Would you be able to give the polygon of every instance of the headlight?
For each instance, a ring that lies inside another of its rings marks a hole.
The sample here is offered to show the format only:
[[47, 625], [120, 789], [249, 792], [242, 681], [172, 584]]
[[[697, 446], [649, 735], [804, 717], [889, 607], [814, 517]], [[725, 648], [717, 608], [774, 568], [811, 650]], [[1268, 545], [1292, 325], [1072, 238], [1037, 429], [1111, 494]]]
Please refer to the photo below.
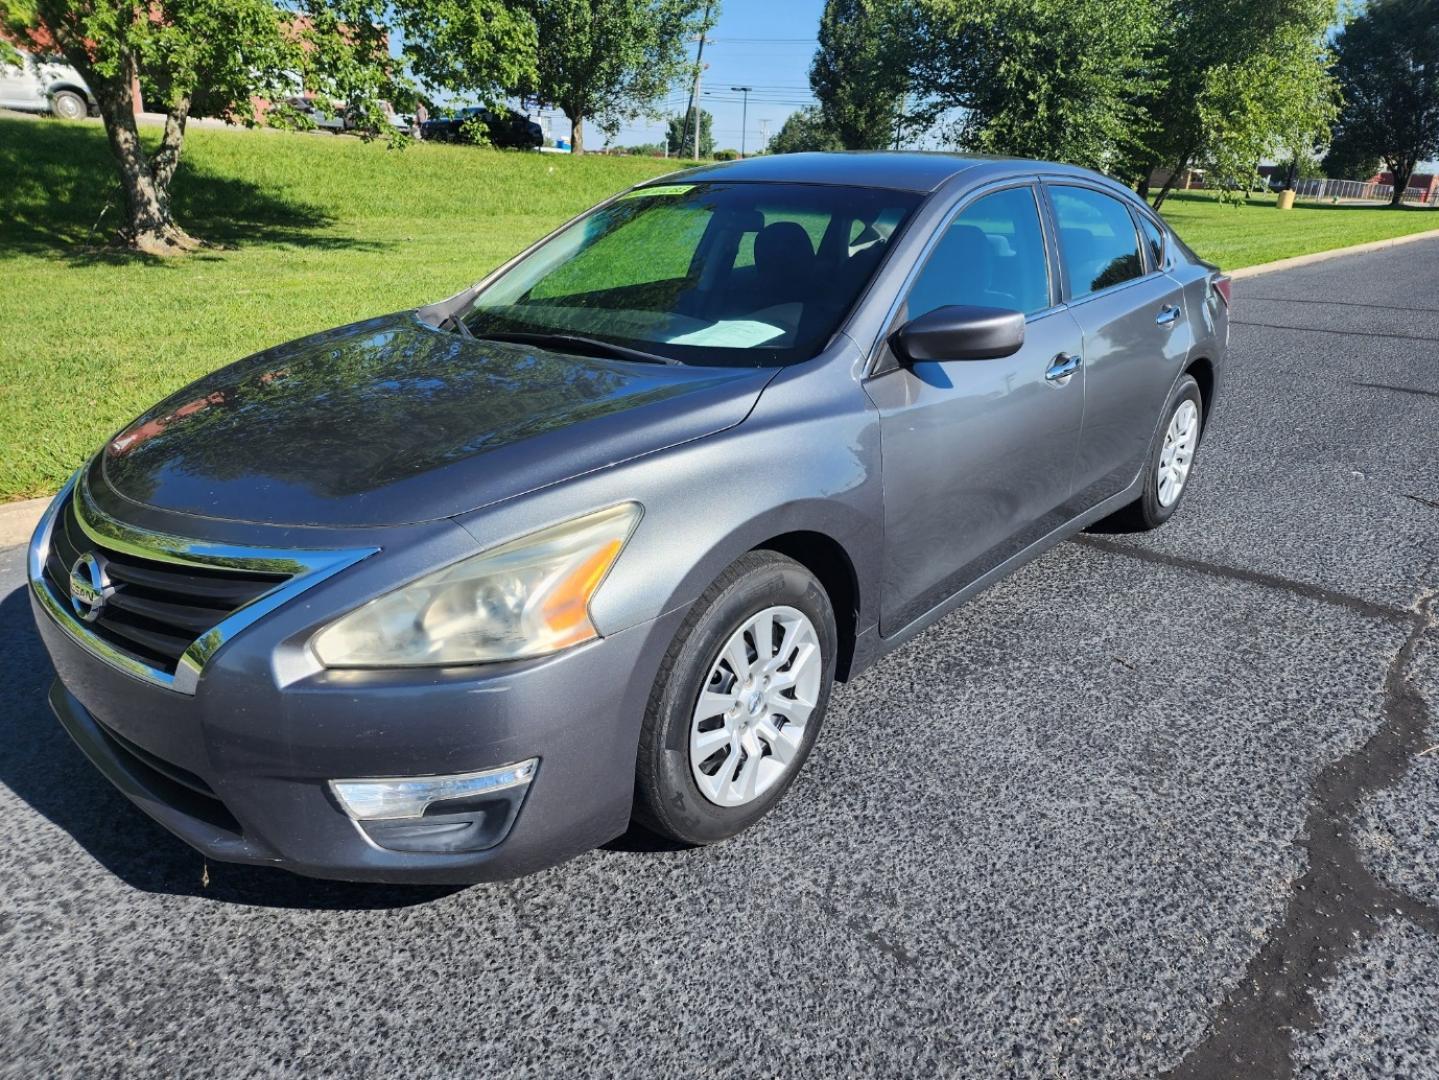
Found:
[[533, 534], [466, 559], [368, 603], [321, 630], [311, 641], [315, 653], [327, 667], [358, 668], [469, 664], [534, 657], [551, 653], [599, 636], [589, 616], [589, 603], [626, 543], [643, 511], [637, 503], [625, 503]]

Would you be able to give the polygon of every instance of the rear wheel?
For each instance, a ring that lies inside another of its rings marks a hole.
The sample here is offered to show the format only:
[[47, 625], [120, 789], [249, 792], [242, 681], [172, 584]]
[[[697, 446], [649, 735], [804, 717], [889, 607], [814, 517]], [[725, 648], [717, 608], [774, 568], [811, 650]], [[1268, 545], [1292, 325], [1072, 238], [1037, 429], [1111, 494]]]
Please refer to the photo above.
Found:
[[1203, 401], [1197, 382], [1189, 375], [1184, 375], [1176, 387], [1148, 458], [1142, 495], [1132, 503], [1104, 520], [1099, 527], [1099, 531], [1143, 531], [1155, 529], [1166, 522], [1178, 508], [1188, 486], [1202, 429], [1203, 417]]
[[800, 564], [775, 552], [751, 552], [729, 567], [695, 604], [663, 661], [643, 724], [637, 764], [636, 819], [655, 832], [686, 843], [706, 844], [732, 837], [762, 817], [780, 800], [808, 755], [818, 735], [833, 680], [837, 634], [832, 606], [820, 583]]
[[69, 120], [76, 120], [85, 118], [88, 114], [88, 105], [83, 97], [76, 93], [66, 90], [55, 92], [51, 99], [52, 114], [59, 118]]

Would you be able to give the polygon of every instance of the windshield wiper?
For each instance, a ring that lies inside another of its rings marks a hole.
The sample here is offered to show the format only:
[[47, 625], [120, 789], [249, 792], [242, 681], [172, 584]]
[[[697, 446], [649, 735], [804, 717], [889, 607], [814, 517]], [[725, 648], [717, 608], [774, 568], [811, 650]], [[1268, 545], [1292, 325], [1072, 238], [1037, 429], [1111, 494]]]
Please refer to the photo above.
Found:
[[555, 351], [569, 351], [598, 356], [674, 366], [679, 366], [680, 362], [672, 358], [636, 349], [595, 338], [561, 333], [500, 331], [477, 334], [470, 331], [468, 335], [476, 339], [535, 345]]

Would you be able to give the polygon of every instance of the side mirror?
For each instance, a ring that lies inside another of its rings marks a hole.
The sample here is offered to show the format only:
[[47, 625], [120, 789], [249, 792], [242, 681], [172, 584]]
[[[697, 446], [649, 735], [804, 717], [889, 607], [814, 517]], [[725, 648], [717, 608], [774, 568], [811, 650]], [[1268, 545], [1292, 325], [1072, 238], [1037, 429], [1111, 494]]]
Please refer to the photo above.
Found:
[[925, 361], [976, 360], [1007, 357], [1018, 351], [1024, 343], [1025, 319], [1021, 312], [1001, 308], [953, 305], [939, 308], [908, 322], [893, 335], [894, 348], [901, 358], [910, 362]]

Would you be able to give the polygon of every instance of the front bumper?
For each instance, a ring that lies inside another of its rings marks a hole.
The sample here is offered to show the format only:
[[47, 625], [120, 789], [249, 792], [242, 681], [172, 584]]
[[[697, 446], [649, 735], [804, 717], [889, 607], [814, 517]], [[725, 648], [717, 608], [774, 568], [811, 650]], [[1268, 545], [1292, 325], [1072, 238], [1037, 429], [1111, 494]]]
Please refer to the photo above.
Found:
[[[74, 640], [32, 596], [37, 624], [58, 673], [50, 703], [67, 731], [100, 771], [143, 811], [212, 860], [279, 866], [309, 876], [356, 881], [466, 883], [515, 877], [561, 862], [617, 836], [628, 827], [639, 729], [658, 665], [683, 615], [679, 611], [541, 661], [464, 668], [400, 671], [322, 671], [281, 686], [271, 675], [265, 619], [215, 657], [191, 696], [148, 683], [103, 662]], [[444, 775], [493, 769], [538, 757], [536, 775], [517, 792], [501, 838], [487, 850], [456, 852], [398, 850], [383, 845], [341, 808], [329, 785], [330, 780]]]

